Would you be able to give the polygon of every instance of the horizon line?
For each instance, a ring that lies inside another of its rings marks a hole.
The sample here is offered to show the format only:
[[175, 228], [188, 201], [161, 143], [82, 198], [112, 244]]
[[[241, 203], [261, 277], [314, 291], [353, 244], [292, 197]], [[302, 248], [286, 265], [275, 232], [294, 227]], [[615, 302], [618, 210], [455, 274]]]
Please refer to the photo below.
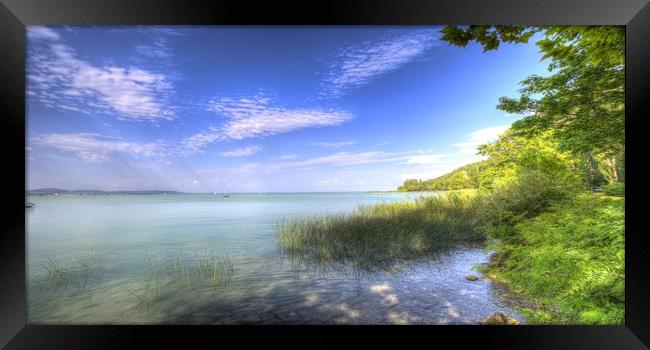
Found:
[[[246, 194], [269, 193], [323, 193], [346, 192], [357, 192], [361, 193], [366, 192], [401, 192], [396, 190], [353, 190], [355, 191], [345, 190], [319, 191], [260, 191], [238, 192], [209, 191], [203, 192], [190, 192], [175, 190], [106, 190], [84, 189], [77, 189], [73, 190], [69, 189], [57, 188], [43, 187], [45, 188], [29, 189], [24, 190], [27, 192], [34, 192], [46, 190], [53, 192], [59, 191], [70, 192], [99, 192], [112, 193], [119, 192], [155, 192], [166, 193], [199, 194]], [[428, 191], [420, 191], [424, 193]]]

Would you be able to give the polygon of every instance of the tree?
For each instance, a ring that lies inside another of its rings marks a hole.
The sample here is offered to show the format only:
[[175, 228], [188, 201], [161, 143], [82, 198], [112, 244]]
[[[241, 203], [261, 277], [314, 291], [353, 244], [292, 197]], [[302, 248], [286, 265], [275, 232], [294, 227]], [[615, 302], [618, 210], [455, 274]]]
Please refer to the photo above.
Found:
[[583, 189], [579, 173], [575, 171], [578, 161], [571, 152], [560, 150], [556, 139], [550, 131], [533, 136], [521, 136], [510, 130], [502, 134], [497, 141], [480, 147], [480, 153], [489, 157], [490, 166], [480, 174], [480, 183], [479, 192], [483, 202], [480, 208], [480, 214], [489, 234], [495, 237], [507, 239], [514, 237], [513, 226], [522, 220], [530, 218], [544, 211], [553, 203], [570, 198]]
[[473, 186], [471, 178], [468, 175], [466, 171], [462, 170], [454, 173], [448, 178], [446, 184], [447, 190], [455, 190], [468, 188], [472, 188]]
[[597, 158], [603, 158], [601, 164], [607, 167], [608, 178], [613, 180], [620, 179], [620, 161], [616, 161], [624, 152], [624, 28], [616, 26], [471, 26], [464, 28], [449, 26], [443, 29], [443, 39], [455, 45], [464, 46], [474, 40], [483, 46], [484, 51], [497, 49], [500, 42], [515, 43], [525, 43], [536, 33], [542, 33], [544, 38], [536, 42], [543, 55], [542, 59], [550, 59], [549, 70], [552, 74], [547, 77], [535, 75], [528, 77], [521, 82], [520, 96], [513, 98], [501, 97], [497, 108], [508, 112], [528, 115], [512, 125], [513, 133], [521, 135], [535, 135], [552, 129], [559, 142], [559, 147], [582, 156], [588, 166], [592, 188], [598, 166]]
[[422, 181], [417, 179], [407, 179], [406, 181], [405, 179], [403, 186], [398, 186], [398, 191], [417, 191], [422, 190]]

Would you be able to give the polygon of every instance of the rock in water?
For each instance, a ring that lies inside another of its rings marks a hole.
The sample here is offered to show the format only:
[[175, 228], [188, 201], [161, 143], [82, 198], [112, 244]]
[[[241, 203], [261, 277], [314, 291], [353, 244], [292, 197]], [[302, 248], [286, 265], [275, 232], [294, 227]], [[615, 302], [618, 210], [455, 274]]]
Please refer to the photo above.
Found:
[[470, 281], [475, 281], [479, 279], [480, 278], [474, 275], [469, 275], [465, 277], [467, 278], [466, 279]]
[[492, 316], [479, 322], [482, 325], [518, 325], [519, 321], [504, 314], [500, 312], [495, 312]]

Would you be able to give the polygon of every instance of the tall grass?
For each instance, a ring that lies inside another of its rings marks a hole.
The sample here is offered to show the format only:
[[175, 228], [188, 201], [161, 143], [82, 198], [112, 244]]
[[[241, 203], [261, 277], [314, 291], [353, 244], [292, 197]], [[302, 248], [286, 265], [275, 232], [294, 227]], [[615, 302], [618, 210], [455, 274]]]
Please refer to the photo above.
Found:
[[395, 261], [413, 259], [429, 256], [446, 247], [466, 242], [477, 242], [482, 240], [476, 214], [477, 210], [474, 195], [466, 192], [421, 197], [415, 200], [361, 206], [350, 214], [346, 214], [287, 219], [277, 223], [276, 234], [276, 243], [281, 252], [293, 262], [300, 264], [314, 264], [324, 266], [351, 264], [355, 267], [366, 270], [380, 269], [390, 267]]

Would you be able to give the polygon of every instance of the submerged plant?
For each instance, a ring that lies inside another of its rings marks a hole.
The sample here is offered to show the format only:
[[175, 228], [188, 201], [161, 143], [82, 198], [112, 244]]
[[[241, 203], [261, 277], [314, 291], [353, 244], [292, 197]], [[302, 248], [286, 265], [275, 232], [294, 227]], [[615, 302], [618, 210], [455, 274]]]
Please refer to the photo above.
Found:
[[140, 294], [129, 290], [129, 293], [133, 295], [136, 299], [139, 305], [143, 305], [147, 311], [150, 311], [151, 306], [152, 306], [158, 301], [160, 297], [159, 290], [159, 286], [157, 282], [150, 280], [145, 286], [144, 291]]
[[56, 259], [52, 257], [48, 257], [46, 262], [43, 266], [47, 272], [48, 276], [48, 279], [56, 285], [66, 284], [70, 278], [70, 274], [68, 268], [64, 267], [62, 263]]
[[222, 285], [225, 287], [233, 273], [233, 265], [229, 256], [227, 255], [217, 255], [206, 249], [206, 255], [201, 255], [197, 254], [196, 259], [196, 271], [197, 277], [204, 281], [206, 278], [209, 283], [215, 286]]
[[81, 277], [81, 286], [85, 287], [88, 279], [94, 271], [100, 272], [102, 269], [96, 269], [93, 265], [93, 263], [96, 259], [96, 255], [94, 251], [87, 251], [85, 254], [75, 258], [74, 259], [80, 267], [79, 274], [80, 279]]
[[178, 285], [187, 287], [208, 285], [217, 286], [221, 285], [226, 286], [232, 275], [234, 270], [232, 261], [228, 254], [222, 255], [216, 254], [209, 249], [206, 249], [202, 252], [198, 250], [192, 258], [184, 256], [182, 250], [174, 256], [171, 271], [171, 280]]
[[162, 271], [162, 265], [159, 253], [158, 255], [157, 255], [153, 257], [150, 255], [147, 256], [148, 265], [150, 273], [150, 278], [157, 278], [160, 274]]

